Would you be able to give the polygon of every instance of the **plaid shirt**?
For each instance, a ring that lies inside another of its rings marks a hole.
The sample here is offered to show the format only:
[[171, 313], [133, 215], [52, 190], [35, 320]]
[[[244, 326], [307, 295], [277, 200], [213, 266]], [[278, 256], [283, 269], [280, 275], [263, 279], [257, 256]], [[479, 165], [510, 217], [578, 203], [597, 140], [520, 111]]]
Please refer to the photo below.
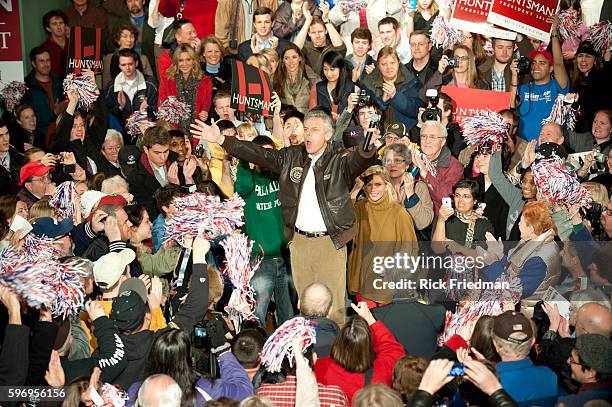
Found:
[[506, 92], [506, 86], [505, 82], [504, 71], [502, 71], [500, 76], [498, 76], [494, 68], [491, 71], [492, 82], [491, 80], [491, 90], [493, 91], [502, 92]]
[[[288, 375], [285, 382], [277, 384], [262, 384], [257, 393], [258, 396], [264, 396], [270, 399], [276, 407], [295, 407], [296, 389], [296, 375]], [[326, 385], [318, 384], [318, 388], [320, 403], [321, 407], [350, 407], [347, 396], [338, 386], [332, 385]]]

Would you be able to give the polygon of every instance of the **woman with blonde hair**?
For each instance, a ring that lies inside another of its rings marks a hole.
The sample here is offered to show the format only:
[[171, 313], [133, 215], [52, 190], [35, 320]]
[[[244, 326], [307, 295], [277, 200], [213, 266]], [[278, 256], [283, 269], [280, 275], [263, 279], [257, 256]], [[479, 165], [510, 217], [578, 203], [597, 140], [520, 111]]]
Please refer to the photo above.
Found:
[[[438, 64], [438, 69], [431, 77], [427, 83], [421, 90], [421, 96], [423, 100], [427, 100], [425, 96], [426, 90], [434, 88], [438, 89], [443, 85], [461, 88], [482, 89], [489, 89], [488, 85], [483, 81], [479, 79], [474, 52], [467, 45], [455, 45], [452, 52], [452, 56], [443, 55]], [[456, 62], [455, 66], [448, 69], [451, 58]]]
[[201, 66], [204, 73], [206, 75], [211, 79], [213, 87], [213, 91], [217, 91], [221, 89], [229, 90], [231, 86], [232, 73], [231, 72], [231, 66], [224, 58], [226, 51], [219, 39], [213, 35], [208, 35], [202, 42], [202, 47]]
[[389, 281], [399, 276], [394, 274], [397, 270], [388, 270], [384, 273], [377, 273], [376, 258], [383, 256], [392, 256], [396, 253], [409, 253], [416, 254], [418, 249], [414, 225], [411, 217], [397, 200], [395, 190], [385, 169], [381, 166], [372, 166], [366, 170], [358, 180], [350, 196], [355, 197], [361, 187], [365, 190], [366, 199], [355, 202], [356, 223], [357, 234], [352, 241], [352, 251], [349, 257], [349, 269], [347, 281], [349, 292], [357, 295], [359, 301], [365, 300], [384, 304], [391, 302], [393, 291], [384, 290], [379, 286], [380, 280]]
[[212, 94], [212, 82], [210, 78], [204, 74], [195, 51], [191, 46], [182, 44], [177, 47], [174, 52], [172, 58], [172, 63], [166, 73], [166, 78], [162, 78], [159, 87], [158, 107], [170, 96], [174, 96], [180, 101], [187, 104], [191, 108], [190, 117], [179, 121], [179, 129], [186, 134], [190, 134], [190, 124], [193, 123], [196, 117], [202, 120], [206, 120], [208, 116], [208, 112], [211, 106]]
[[266, 48], [260, 51], [260, 53], [266, 57], [268, 61], [270, 69], [270, 75], [274, 75], [275, 72], [279, 64], [280, 60], [279, 54], [277, 53], [275, 49], [270, 48]]

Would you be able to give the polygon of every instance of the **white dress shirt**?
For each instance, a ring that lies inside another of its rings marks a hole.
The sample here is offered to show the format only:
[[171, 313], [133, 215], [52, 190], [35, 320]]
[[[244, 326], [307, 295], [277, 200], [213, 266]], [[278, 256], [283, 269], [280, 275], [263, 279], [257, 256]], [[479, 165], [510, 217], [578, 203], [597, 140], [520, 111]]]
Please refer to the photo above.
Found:
[[314, 168], [315, 164], [322, 155], [322, 153], [316, 157], [310, 156], [311, 160], [311, 164], [305, 177], [298, 206], [298, 213], [295, 225], [298, 229], [307, 232], [326, 232], [327, 228], [324, 222], [321, 210], [317, 198], [315, 187], [315, 179]]

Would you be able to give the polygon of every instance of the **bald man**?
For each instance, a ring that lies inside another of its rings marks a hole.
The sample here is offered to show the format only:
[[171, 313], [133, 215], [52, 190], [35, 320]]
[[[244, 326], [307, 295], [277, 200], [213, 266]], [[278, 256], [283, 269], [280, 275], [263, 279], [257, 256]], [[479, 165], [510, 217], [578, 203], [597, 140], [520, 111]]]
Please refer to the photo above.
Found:
[[182, 395], [182, 391], [174, 379], [168, 375], [162, 374], [157, 374], [149, 377], [145, 380], [139, 390], [137, 399], [139, 407], [180, 407]]
[[544, 143], [549, 142], [561, 145], [564, 143], [564, 138], [561, 126], [555, 123], [548, 123], [542, 126], [538, 140], [538, 142], [540, 145]]
[[318, 357], [329, 357], [333, 342], [339, 331], [339, 325], [329, 318], [331, 311], [333, 300], [333, 295], [330, 289], [326, 285], [316, 282], [305, 287], [300, 296], [298, 303], [298, 307], [302, 316], [310, 320], [316, 327], [316, 343], [313, 348]]
[[612, 333], [612, 312], [602, 305], [598, 303], [587, 303], [579, 308], [576, 318], [576, 337], [586, 333], [597, 334], [609, 337]]

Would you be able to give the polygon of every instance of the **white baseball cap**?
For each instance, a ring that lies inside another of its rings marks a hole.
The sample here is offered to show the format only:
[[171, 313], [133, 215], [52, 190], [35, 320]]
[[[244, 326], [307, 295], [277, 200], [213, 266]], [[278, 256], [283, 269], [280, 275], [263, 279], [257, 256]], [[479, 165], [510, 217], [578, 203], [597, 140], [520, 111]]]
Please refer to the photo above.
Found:
[[134, 251], [130, 249], [124, 249], [118, 252], [111, 252], [101, 257], [96, 261], [94, 263], [93, 271], [95, 283], [103, 289], [107, 289], [116, 284], [120, 277], [125, 271], [126, 267], [137, 257]]

